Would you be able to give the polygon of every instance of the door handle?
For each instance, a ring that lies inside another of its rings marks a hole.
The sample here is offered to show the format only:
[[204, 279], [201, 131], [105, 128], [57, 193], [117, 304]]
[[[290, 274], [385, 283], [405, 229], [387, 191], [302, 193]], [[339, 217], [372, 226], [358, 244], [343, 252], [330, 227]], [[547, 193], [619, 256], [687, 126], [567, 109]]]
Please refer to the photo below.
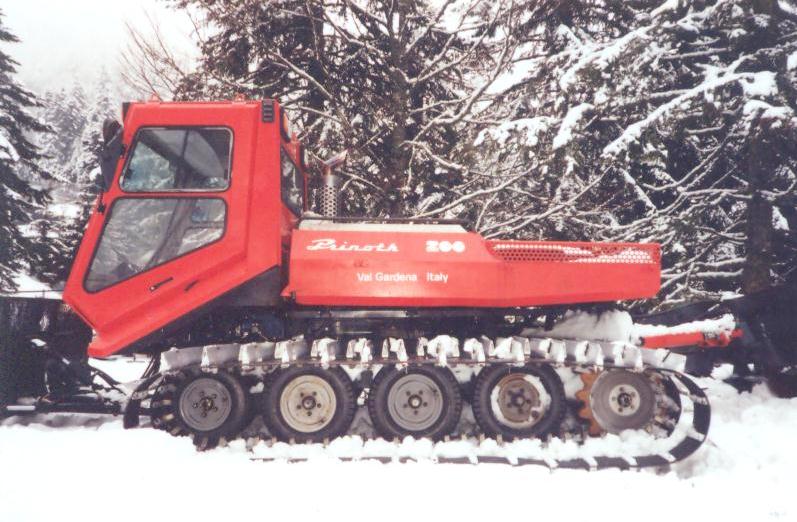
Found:
[[170, 282], [175, 278], [172, 277], [168, 277], [168, 278], [164, 280], [154, 284], [149, 287], [150, 292], [154, 292], [162, 286]]

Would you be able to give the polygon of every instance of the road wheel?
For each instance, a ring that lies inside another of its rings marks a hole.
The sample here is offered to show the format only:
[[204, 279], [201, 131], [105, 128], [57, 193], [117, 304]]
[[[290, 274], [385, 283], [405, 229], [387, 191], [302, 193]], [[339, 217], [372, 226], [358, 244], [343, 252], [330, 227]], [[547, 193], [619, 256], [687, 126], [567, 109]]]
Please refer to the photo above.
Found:
[[373, 383], [368, 401], [368, 410], [375, 428], [380, 435], [388, 439], [410, 436], [418, 438], [425, 437], [437, 440], [451, 433], [455, 428], [459, 420], [462, 408], [462, 399], [458, 383], [448, 369], [424, 366], [414, 366], [399, 370], [391, 366], [381, 369]]
[[153, 401], [154, 410], [153, 425], [166, 430], [175, 435], [190, 434], [199, 449], [208, 449], [216, 446], [222, 438], [231, 439], [238, 435], [243, 426], [249, 407], [246, 393], [237, 379], [228, 373], [221, 371], [214, 373], [204, 373], [197, 369], [182, 371], [169, 379], [159, 388]]
[[341, 368], [324, 369], [316, 367], [297, 367], [277, 371], [267, 380], [261, 403], [261, 408], [265, 423], [274, 436], [283, 441], [310, 442], [321, 442], [344, 434], [352, 422], [356, 408], [356, 401], [351, 381], [345, 372]]
[[592, 416], [600, 427], [605, 431], [611, 433], [617, 433], [629, 429], [644, 429], [653, 421], [656, 408], [656, 395], [651, 382], [644, 374], [623, 370], [611, 370], [600, 373], [591, 387], [589, 399]]
[[562, 381], [552, 367], [543, 364], [518, 367], [503, 365], [490, 366], [481, 371], [477, 378], [474, 390], [473, 407], [474, 415], [483, 432], [489, 436], [501, 436], [506, 439], [537, 437], [543, 437], [558, 430], [566, 410], [566, 400]]

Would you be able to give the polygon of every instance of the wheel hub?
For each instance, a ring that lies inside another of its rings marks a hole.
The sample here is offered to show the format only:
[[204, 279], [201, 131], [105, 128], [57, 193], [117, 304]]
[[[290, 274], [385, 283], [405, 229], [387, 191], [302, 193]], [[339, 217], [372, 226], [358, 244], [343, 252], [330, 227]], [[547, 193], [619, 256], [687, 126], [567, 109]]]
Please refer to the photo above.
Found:
[[312, 433], [321, 430], [331, 422], [337, 407], [337, 402], [334, 391], [329, 383], [321, 377], [314, 375], [300, 375], [287, 383], [280, 397], [280, 408], [283, 418], [290, 427], [302, 433]]
[[545, 406], [543, 399], [533, 377], [524, 373], [511, 373], [498, 381], [493, 392], [494, 398], [494, 413], [500, 413], [497, 416], [502, 423], [514, 428], [527, 428], [534, 425], [544, 414]]
[[224, 384], [215, 379], [206, 377], [200, 377], [188, 384], [180, 395], [179, 402], [179, 409], [182, 418], [189, 427], [198, 431], [212, 431], [221, 427], [228, 418], [232, 408], [231, 394]]
[[614, 370], [601, 373], [591, 386], [589, 401], [594, 419], [602, 429], [611, 433], [616, 433], [628, 429], [644, 429], [650, 423], [653, 418], [656, 406], [656, 395], [650, 381], [644, 374], [623, 370]]
[[393, 421], [403, 430], [410, 432], [419, 432], [429, 428], [435, 424], [442, 415], [444, 402], [440, 388], [432, 379], [424, 375], [413, 373], [408, 373], [394, 383], [388, 394], [388, 411]]
[[622, 416], [629, 416], [639, 411], [640, 403], [640, 398], [639, 393], [635, 388], [619, 385], [613, 388], [609, 395], [609, 405], [613, 412]]
[[526, 379], [526, 375], [521, 373], [511, 373], [498, 382], [498, 406], [504, 419], [514, 424], [525, 424], [532, 425], [541, 415], [540, 395], [534, 385]]

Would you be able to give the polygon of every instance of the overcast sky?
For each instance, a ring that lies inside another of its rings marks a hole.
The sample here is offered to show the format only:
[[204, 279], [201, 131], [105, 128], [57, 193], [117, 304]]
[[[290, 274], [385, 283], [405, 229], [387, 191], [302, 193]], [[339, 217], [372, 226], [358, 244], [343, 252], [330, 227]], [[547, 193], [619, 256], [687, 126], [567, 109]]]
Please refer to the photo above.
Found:
[[125, 49], [128, 40], [125, 22], [146, 30], [149, 26], [147, 14], [157, 19], [172, 45], [184, 51], [188, 50], [192, 26], [187, 17], [168, 8], [164, 0], [1, 0], [2, 24], [20, 39], [20, 43], [3, 45], [3, 50], [20, 63], [18, 79], [31, 89], [38, 92], [71, 83], [75, 77], [86, 76], [93, 79], [100, 67], [105, 66], [111, 75], [118, 75], [119, 55]]

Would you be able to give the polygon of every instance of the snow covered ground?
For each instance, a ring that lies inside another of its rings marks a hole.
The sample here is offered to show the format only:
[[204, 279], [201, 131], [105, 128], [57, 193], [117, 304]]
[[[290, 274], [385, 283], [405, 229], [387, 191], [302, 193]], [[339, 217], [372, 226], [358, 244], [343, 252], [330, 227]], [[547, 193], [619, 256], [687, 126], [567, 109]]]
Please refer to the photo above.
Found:
[[[415, 463], [341, 462], [323, 455], [306, 463], [264, 462], [250, 460], [263, 453], [262, 444], [250, 452], [242, 440], [212, 451], [197, 454], [190, 441], [150, 429], [123, 430], [120, 419], [89, 416], [58, 416], [7, 420], [0, 424], [0, 521], [52, 520], [90, 520], [98, 517], [120, 521], [285, 519], [298, 520], [426, 520], [444, 517], [459, 520], [496, 520], [513, 515], [529, 520], [638, 520], [651, 521], [730, 520], [796, 520], [797, 512], [792, 495], [797, 464], [797, 400], [774, 399], [763, 385], [741, 395], [723, 383], [706, 379], [700, 383], [707, 387], [714, 412], [709, 440], [693, 457], [665, 472], [652, 470], [591, 472], [484, 464], [476, 466], [421, 462]], [[133, 378], [141, 369], [140, 363], [116, 363], [113, 367], [116, 377]]]

